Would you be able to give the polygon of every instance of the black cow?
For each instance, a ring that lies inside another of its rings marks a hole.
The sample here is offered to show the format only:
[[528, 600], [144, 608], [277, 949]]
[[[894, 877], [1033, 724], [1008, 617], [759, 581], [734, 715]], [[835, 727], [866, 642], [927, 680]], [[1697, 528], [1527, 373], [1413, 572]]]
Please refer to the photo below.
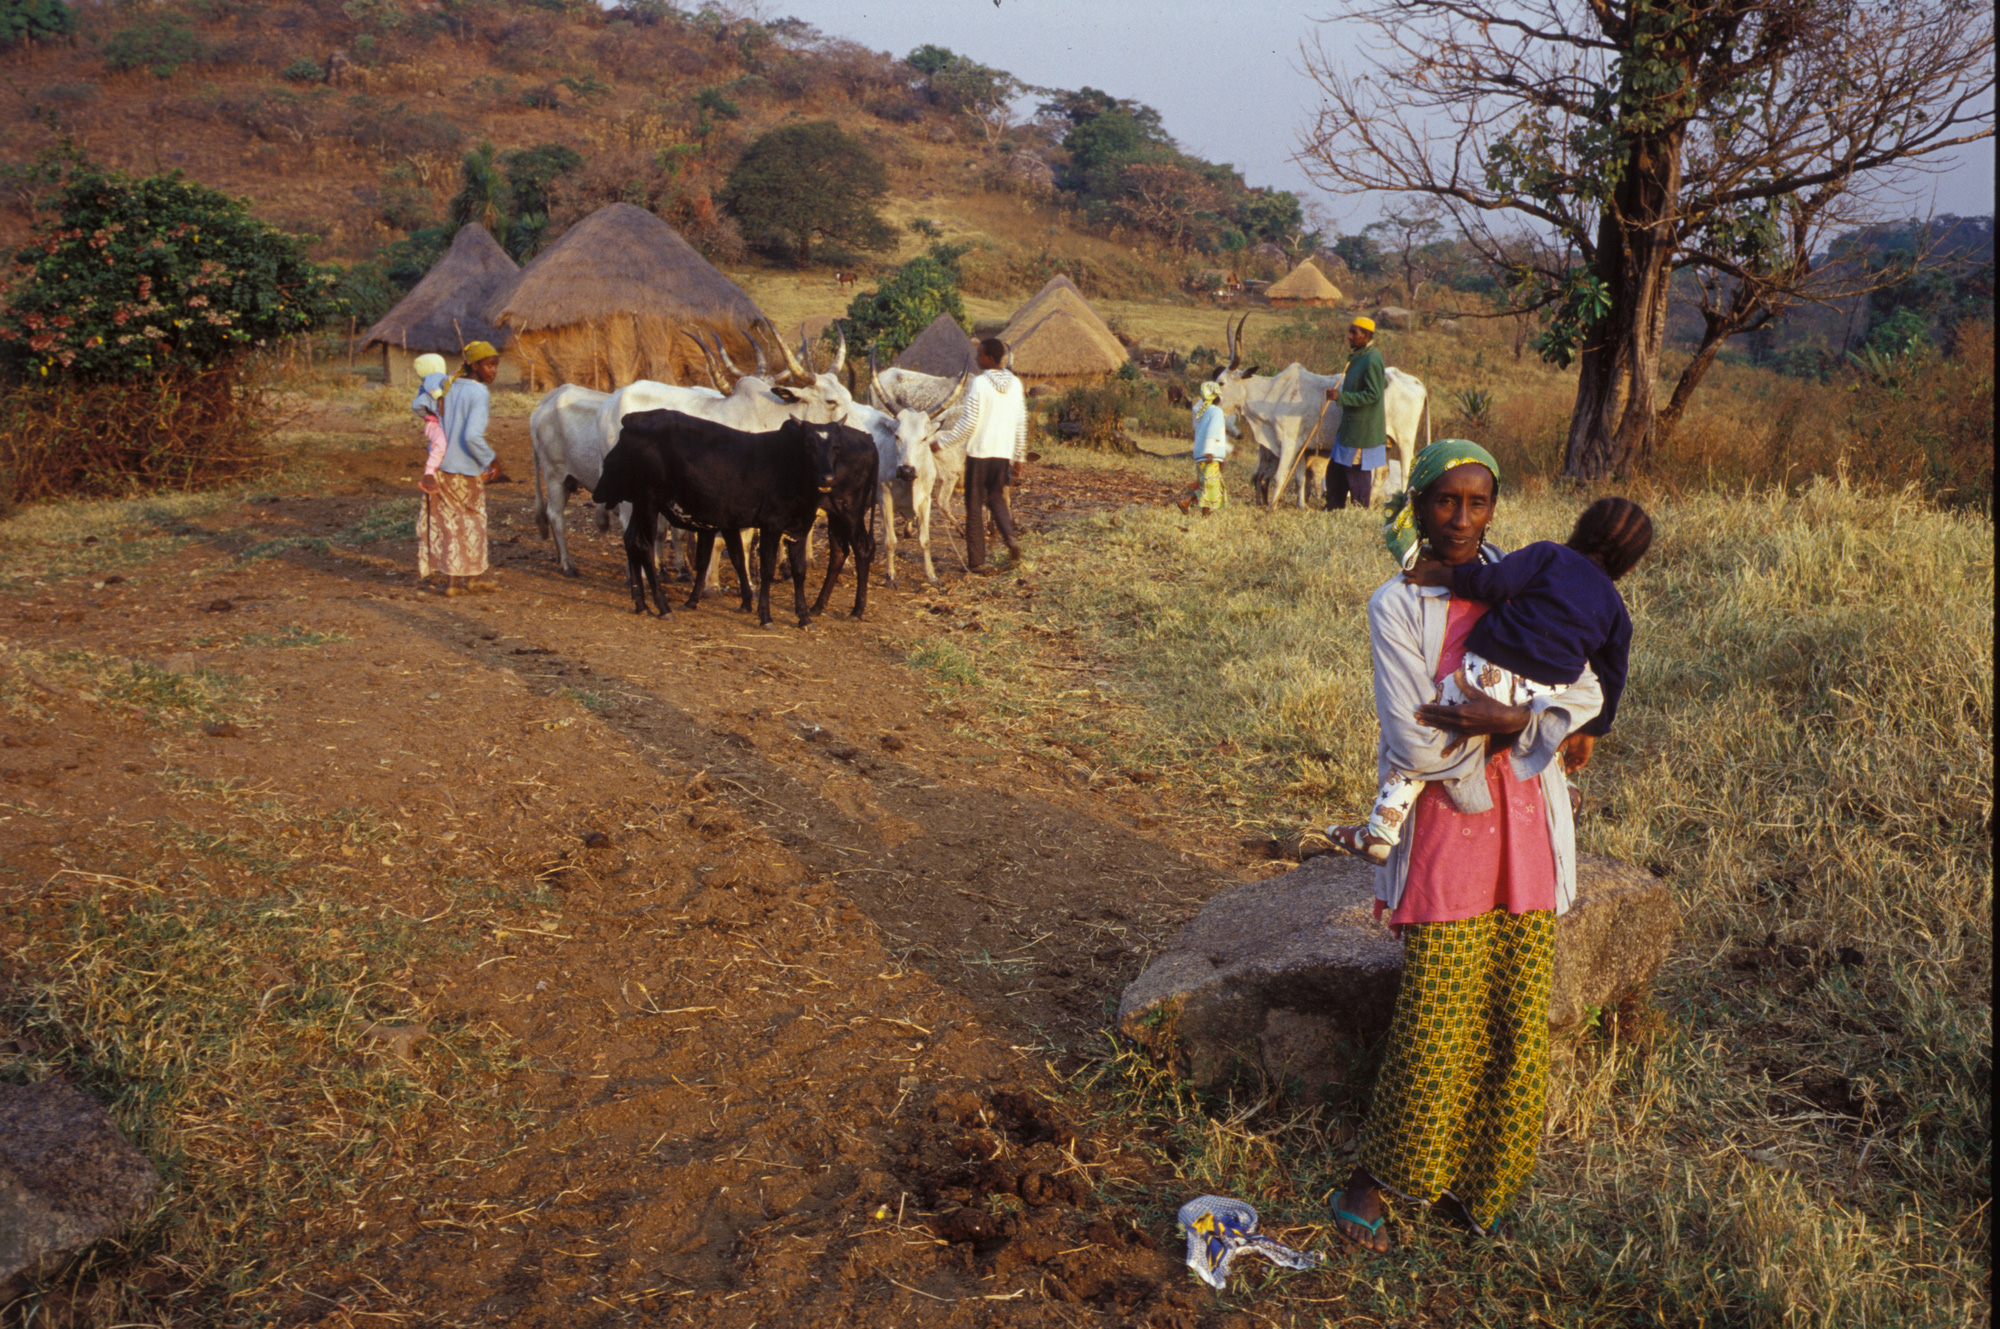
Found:
[[628, 578], [636, 612], [644, 613], [647, 586], [662, 617], [669, 613], [652, 556], [656, 516], [697, 535], [697, 568], [687, 607], [697, 607], [716, 537], [720, 533], [743, 591], [742, 609], [752, 608], [741, 532], [748, 527], [758, 531], [760, 574], [756, 606], [762, 625], [771, 624], [770, 593], [782, 538], [785, 542], [800, 627], [811, 626], [804, 595], [803, 544], [821, 506], [829, 512], [829, 572], [813, 612], [822, 612], [850, 547], [855, 552], [860, 581], [853, 617], [865, 612], [868, 569], [875, 551], [872, 525], [878, 452], [871, 436], [845, 426], [808, 424], [793, 418], [770, 433], [747, 433], [671, 410], [651, 410], [625, 416], [617, 444], [606, 455], [595, 502], [634, 504], [633, 520], [626, 527]]

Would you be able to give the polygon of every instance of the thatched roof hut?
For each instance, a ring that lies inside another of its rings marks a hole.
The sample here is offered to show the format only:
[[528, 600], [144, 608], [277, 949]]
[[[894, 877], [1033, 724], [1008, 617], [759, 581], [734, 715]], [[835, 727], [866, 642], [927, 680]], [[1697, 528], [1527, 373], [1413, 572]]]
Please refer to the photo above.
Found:
[[410, 365], [421, 353], [441, 353], [455, 370], [463, 347], [474, 340], [487, 340], [502, 350], [501, 383], [518, 383], [523, 378], [523, 364], [508, 332], [490, 321], [486, 313], [494, 297], [518, 275], [519, 268], [482, 225], [472, 222], [461, 228], [442, 257], [398, 304], [366, 331], [361, 340], [362, 349], [381, 347], [386, 382], [392, 387], [414, 387], [417, 379]]
[[1027, 379], [1102, 375], [1117, 371], [1130, 359], [1126, 350], [1086, 306], [1081, 316], [1068, 308], [1057, 306], [1016, 337], [1003, 337], [1012, 352], [1012, 370]]
[[1000, 336], [1013, 353], [1013, 372], [1032, 379], [1112, 373], [1129, 361], [1128, 352], [1068, 278], [1060, 274], [1052, 278], [1016, 312]]
[[1057, 302], [1088, 307], [1079, 289], [1066, 275], [1058, 274], [1051, 278], [1027, 301], [1014, 311], [1001, 334], [1002, 339], [1012, 341], [1006, 333], [1025, 331], [1035, 321], [1055, 307]]
[[1328, 307], [1336, 304], [1344, 298], [1342, 293], [1313, 262], [1305, 261], [1284, 278], [1270, 285], [1264, 293], [1274, 307], [1308, 306], [1313, 307]]
[[569, 383], [609, 392], [641, 378], [676, 384], [706, 384], [707, 376], [700, 352], [682, 330], [719, 335], [738, 364], [749, 364], [756, 358], [749, 330], [763, 315], [745, 293], [710, 265], [665, 222], [635, 205], [618, 202], [586, 216], [529, 265], [491, 307], [495, 321], [514, 331], [538, 389]]
[[975, 344], [949, 314], [941, 313], [893, 362], [893, 367], [913, 370], [942, 377], [956, 377], [967, 372], [978, 373]]

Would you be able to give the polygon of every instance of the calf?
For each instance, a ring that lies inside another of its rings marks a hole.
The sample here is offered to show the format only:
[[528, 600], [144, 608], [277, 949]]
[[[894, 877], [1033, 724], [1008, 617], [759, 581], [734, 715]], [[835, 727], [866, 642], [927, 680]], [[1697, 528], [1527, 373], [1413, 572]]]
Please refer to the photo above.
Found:
[[772, 432], [748, 433], [673, 410], [632, 412], [622, 423], [618, 443], [605, 458], [598, 496], [600, 503], [632, 502], [635, 518], [627, 527], [628, 580], [636, 612], [644, 613], [647, 586], [662, 617], [669, 613], [651, 554], [655, 514], [698, 537], [697, 568], [686, 606], [698, 606], [716, 535], [721, 535], [743, 591], [742, 608], [752, 608], [742, 531], [758, 531], [760, 572], [756, 605], [761, 625], [771, 624], [770, 595], [781, 539], [786, 541], [800, 627], [811, 626], [804, 594], [803, 543], [821, 505], [827, 508], [833, 554], [818, 606], [823, 608], [849, 548], [853, 548], [862, 582], [853, 615], [864, 613], [868, 568], [875, 550], [866, 510], [875, 489], [876, 447], [870, 436], [842, 426], [789, 419]]

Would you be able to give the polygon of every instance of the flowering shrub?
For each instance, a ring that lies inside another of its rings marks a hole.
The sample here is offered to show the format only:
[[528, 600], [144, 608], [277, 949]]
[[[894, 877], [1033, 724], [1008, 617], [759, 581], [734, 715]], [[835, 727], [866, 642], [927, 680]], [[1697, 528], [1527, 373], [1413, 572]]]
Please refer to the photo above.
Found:
[[339, 311], [334, 272], [305, 260], [296, 241], [251, 216], [241, 203], [175, 175], [130, 179], [87, 167], [72, 175], [54, 203], [55, 218], [14, 253], [0, 284], [0, 365], [11, 378], [30, 380], [115, 381], [216, 366], [274, 338], [306, 332]]

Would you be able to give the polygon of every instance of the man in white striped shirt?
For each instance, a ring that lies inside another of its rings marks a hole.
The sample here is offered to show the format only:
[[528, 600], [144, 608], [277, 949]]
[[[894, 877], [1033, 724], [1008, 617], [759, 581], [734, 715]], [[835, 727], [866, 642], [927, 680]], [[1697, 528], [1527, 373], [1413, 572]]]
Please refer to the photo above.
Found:
[[966, 440], [965, 476], [967, 557], [970, 570], [977, 575], [992, 575], [1002, 569], [986, 566], [986, 520], [989, 510], [1010, 558], [1018, 566], [1023, 558], [1007, 498], [1007, 485], [1018, 482], [1026, 454], [1026, 399], [1019, 380], [1003, 367], [1008, 349], [995, 337], [980, 342], [977, 357], [981, 373], [971, 379], [958, 420], [941, 441], [948, 446]]

